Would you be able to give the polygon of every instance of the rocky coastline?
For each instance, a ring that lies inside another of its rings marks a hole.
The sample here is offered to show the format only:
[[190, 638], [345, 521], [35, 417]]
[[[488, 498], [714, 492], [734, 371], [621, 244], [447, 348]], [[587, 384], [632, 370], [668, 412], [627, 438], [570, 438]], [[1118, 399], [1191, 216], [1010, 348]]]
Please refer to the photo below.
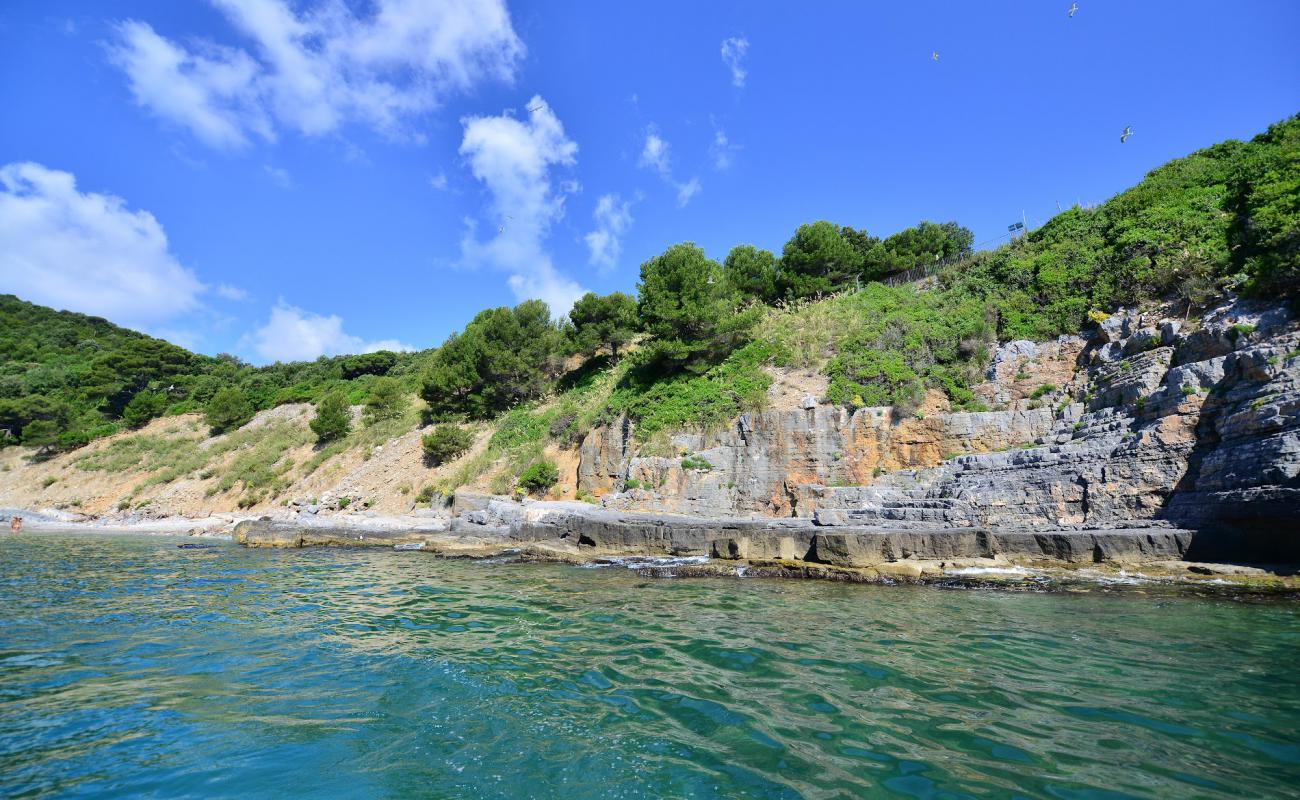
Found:
[[736, 419], [722, 430], [679, 432], [650, 449], [627, 418], [594, 428], [577, 445], [567, 495], [585, 501], [508, 498], [465, 486], [432, 507], [399, 513], [346, 510], [343, 501], [291, 500], [272, 511], [216, 513], [192, 520], [163, 508], [91, 516], [52, 511], [29, 519], [37, 527], [224, 535], [247, 547], [396, 546], [448, 557], [501, 557], [589, 563], [603, 559], [688, 559], [673, 574], [745, 574], [858, 580], [921, 580], [1021, 569], [1142, 571], [1176, 577], [1293, 582], [1300, 549], [1300, 326], [1285, 305], [1230, 300], [1192, 324], [1156, 310], [1120, 311], [1083, 334], [1046, 342], [1014, 341], [991, 347], [986, 380], [974, 389], [992, 411], [958, 411], [933, 398], [908, 417], [890, 408], [847, 408], [826, 404], [813, 395]]

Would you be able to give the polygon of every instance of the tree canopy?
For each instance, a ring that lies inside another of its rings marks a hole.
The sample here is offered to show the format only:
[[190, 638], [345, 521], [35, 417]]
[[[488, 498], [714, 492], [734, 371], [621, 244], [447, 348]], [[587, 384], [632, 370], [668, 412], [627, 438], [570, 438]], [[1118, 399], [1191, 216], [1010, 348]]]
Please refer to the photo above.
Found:
[[813, 298], [824, 296], [842, 287], [853, 284], [861, 272], [863, 256], [843, 234], [842, 229], [826, 220], [800, 226], [790, 240], [785, 244], [780, 262], [778, 284], [781, 293], [788, 299]]
[[467, 415], [473, 418], [487, 418], [522, 402], [540, 397], [558, 371], [562, 340], [560, 329], [552, 322], [548, 306], [540, 300], [528, 300], [512, 308], [502, 307], [479, 312], [461, 334], [453, 334], [436, 353], [424, 379], [421, 393], [434, 415]]
[[664, 253], [642, 264], [640, 270], [641, 281], [638, 285], [638, 313], [651, 340], [648, 350], [650, 360], [670, 369], [682, 368], [692, 371], [703, 371], [744, 341], [748, 330], [757, 317], [751, 313], [736, 313], [740, 298], [720, 264], [708, 258], [694, 243], [687, 242], [669, 247]]
[[572, 325], [569, 331], [570, 344], [574, 352], [579, 352], [591, 357], [602, 347], [609, 348], [612, 362], [618, 363], [620, 349], [626, 346], [636, 334], [639, 325], [636, 300], [627, 294], [616, 292], [605, 296], [588, 293], [578, 300], [568, 315]]

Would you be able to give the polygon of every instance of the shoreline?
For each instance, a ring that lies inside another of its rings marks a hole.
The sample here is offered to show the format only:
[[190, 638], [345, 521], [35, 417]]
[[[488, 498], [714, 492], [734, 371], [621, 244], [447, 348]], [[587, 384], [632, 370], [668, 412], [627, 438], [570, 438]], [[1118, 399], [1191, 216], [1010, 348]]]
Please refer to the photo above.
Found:
[[[1300, 573], [1295, 566], [1186, 559], [1175, 548], [1187, 546], [1189, 532], [1153, 527], [1108, 530], [1036, 532], [1028, 538], [1044, 548], [1035, 558], [1024, 552], [1002, 552], [995, 543], [1004, 541], [1023, 549], [1025, 534], [1013, 531], [840, 529], [820, 527], [790, 519], [710, 519], [651, 514], [608, 514], [564, 503], [513, 504], [518, 518], [353, 515], [267, 516], [224, 514], [202, 518], [170, 517], [131, 520], [111, 517], [68, 519], [72, 516], [26, 511], [24, 533], [134, 535], [225, 540], [243, 547], [289, 549], [320, 547], [396, 549], [438, 558], [568, 564], [588, 568], [627, 568], [646, 578], [734, 577], [791, 579], [891, 585], [904, 584], [1028, 590], [1068, 590], [1072, 586], [1166, 586], [1276, 595], [1300, 593]], [[1078, 552], [1080, 540], [1093, 546], [1103, 536], [1119, 557], [1101, 558], [1098, 551]], [[885, 548], [864, 555], [866, 545]]]

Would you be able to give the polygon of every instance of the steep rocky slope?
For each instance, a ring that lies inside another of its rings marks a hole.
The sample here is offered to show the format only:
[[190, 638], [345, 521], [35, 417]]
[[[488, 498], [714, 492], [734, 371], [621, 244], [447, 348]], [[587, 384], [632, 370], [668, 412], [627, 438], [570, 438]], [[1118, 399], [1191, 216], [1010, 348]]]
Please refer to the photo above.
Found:
[[802, 408], [743, 415], [724, 431], [674, 436], [682, 455], [674, 458], [639, 456], [632, 427], [625, 422], [593, 431], [583, 443], [577, 486], [602, 497], [608, 509], [720, 516], [812, 517], [818, 526], [1065, 528], [1116, 528], [1136, 523], [1222, 530], [1225, 535], [1259, 537], [1263, 552], [1295, 555], [1300, 534], [1291, 534], [1300, 500], [1300, 330], [1285, 307], [1232, 302], [1210, 311], [1196, 325], [1158, 314], [1120, 311], [1084, 337], [1065, 337], [1049, 343], [1009, 342], [995, 349], [980, 395], [1006, 405], [1005, 411], [949, 413], [934, 396], [913, 418], [897, 420], [888, 408], [842, 409], [805, 397]]

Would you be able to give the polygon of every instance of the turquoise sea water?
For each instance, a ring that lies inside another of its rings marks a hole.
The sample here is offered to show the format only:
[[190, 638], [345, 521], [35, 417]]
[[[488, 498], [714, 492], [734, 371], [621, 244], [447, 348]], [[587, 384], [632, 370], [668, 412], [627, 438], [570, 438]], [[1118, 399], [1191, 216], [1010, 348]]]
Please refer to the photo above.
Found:
[[617, 798], [622, 797], [1136, 797], [1205, 798], [1300, 796], [1300, 603], [1118, 591], [1036, 593], [735, 579], [646, 579], [626, 569], [439, 560], [420, 553], [326, 550], [177, 549], [177, 539], [79, 535], [0, 537], [0, 796]]

